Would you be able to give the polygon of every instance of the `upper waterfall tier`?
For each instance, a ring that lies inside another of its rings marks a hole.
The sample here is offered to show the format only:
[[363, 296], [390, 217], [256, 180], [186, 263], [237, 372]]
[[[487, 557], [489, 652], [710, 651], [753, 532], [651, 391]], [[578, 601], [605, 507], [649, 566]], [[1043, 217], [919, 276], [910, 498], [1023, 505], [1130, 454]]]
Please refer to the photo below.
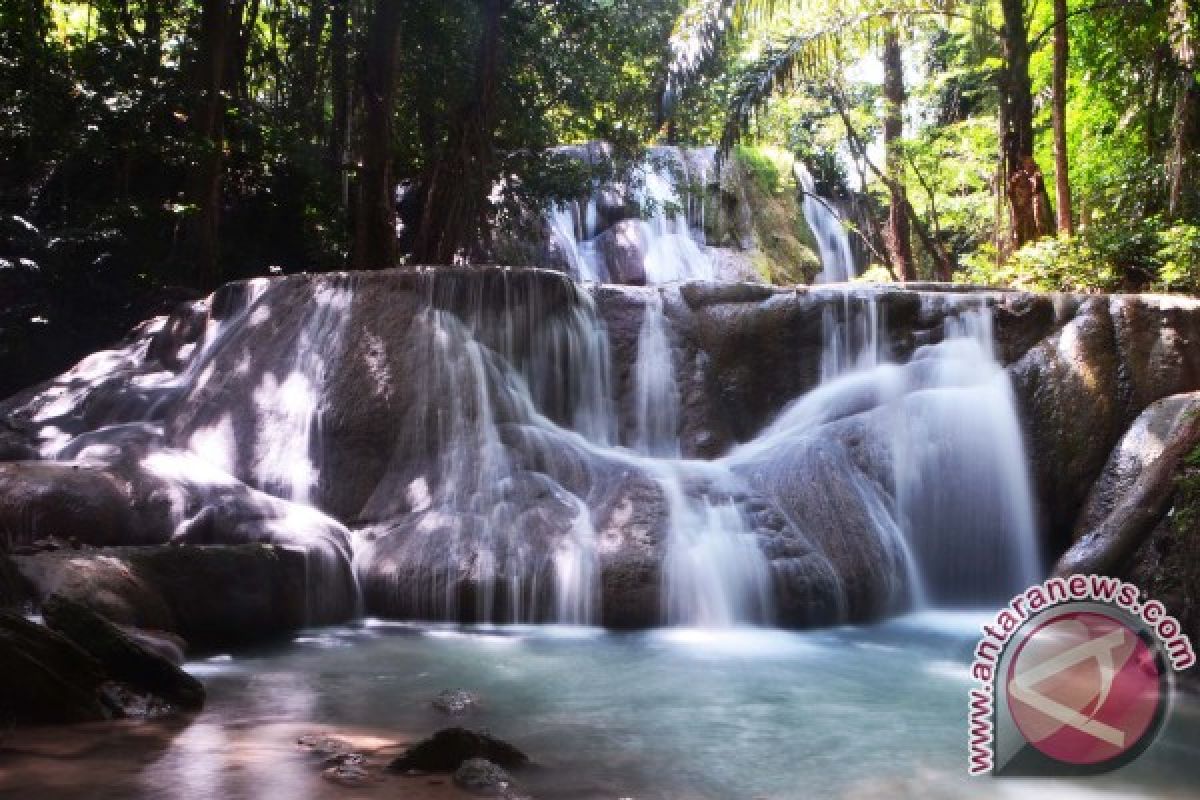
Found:
[[502, 232], [501, 239], [509, 242], [518, 261], [559, 270], [584, 283], [662, 286], [697, 280], [785, 282], [807, 282], [818, 276], [820, 257], [828, 263], [830, 246], [841, 247], [850, 263], [826, 269], [826, 276], [841, 275], [843, 280], [855, 273], [846, 230], [826, 202], [817, 201], [811, 190], [802, 192], [801, 179], [808, 174], [787, 154], [758, 152], [752, 157], [735, 151], [720, 159], [715, 147], [650, 146], [631, 166], [618, 159], [606, 142], [554, 148], [553, 155], [577, 162], [582, 169], [597, 176], [589, 188], [576, 197], [553, 204], [542, 215], [541, 225], [526, 233]]
[[21, 542], [46, 534], [104, 542], [283, 540], [322, 555], [327, 574], [342, 568], [348, 543], [372, 613], [467, 620], [601, 622], [612, 626], [762, 622], [796, 625], [870, 618], [918, 603], [959, 605], [994, 600], [1038, 572], [1043, 559], [1033, 529], [1062, 538], [1122, 428], [1154, 399], [1200, 386], [1200, 357], [1186, 342], [1200, 340], [1200, 310], [1195, 302], [1146, 297], [1048, 297], [947, 287], [834, 287], [784, 290], [749, 284], [688, 283], [666, 288], [580, 286], [560, 273], [539, 270], [447, 269], [299, 276], [227, 285], [211, 298], [139, 327], [119, 348], [92, 355], [69, 373], [0, 405], [6, 428], [37, 442], [46, 463], [0, 465], [0, 522]]

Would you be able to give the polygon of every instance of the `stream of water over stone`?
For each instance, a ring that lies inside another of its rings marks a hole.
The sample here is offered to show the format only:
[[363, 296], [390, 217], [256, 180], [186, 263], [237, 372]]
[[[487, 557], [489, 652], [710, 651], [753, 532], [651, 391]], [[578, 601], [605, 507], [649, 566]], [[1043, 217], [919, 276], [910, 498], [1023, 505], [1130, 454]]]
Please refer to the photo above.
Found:
[[[647, 287], [588, 286], [551, 272], [496, 270], [302, 276], [229, 285], [210, 300], [150, 325], [123, 348], [95, 355], [22, 407], [47, 458], [105, 469], [134, 488], [145, 539], [222, 544], [270, 540], [309, 552], [314, 594], [331, 594], [352, 561], [367, 609], [398, 618], [486, 623], [730, 626], [745, 624], [799, 626], [876, 618], [916, 607], [996, 603], [1042, 576], [1026, 460], [1008, 375], [996, 360], [988, 296], [939, 292], [904, 297], [908, 317], [927, 320], [916, 334], [889, 321], [886, 288], [849, 284], [812, 287], [791, 295], [748, 285], [680, 284], [703, 273], [703, 202], [690, 201], [689, 183], [708, 184], [712, 155], [666, 147], [648, 158], [641, 200], [658, 215], [645, 221]], [[803, 370], [798, 353], [817, 347], [821, 364], [813, 380], [728, 444], [705, 453], [695, 445], [696, 419], [731, 387], [696, 381], [708, 356], [697, 353], [695, 286], [713, 294], [759, 292], [762, 314], [789, 302], [817, 318], [770, 369]], [[851, 277], [854, 268], [840, 220], [821, 203], [808, 209], [831, 279]], [[597, 210], [576, 210], [572, 230], [584, 231]]]

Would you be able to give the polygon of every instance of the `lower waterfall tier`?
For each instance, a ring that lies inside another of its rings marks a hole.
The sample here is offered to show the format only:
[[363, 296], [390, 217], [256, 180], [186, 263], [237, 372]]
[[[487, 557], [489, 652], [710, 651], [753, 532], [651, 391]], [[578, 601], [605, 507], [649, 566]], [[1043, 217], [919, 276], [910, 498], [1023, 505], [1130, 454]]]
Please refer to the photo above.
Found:
[[[1200, 363], [1177, 342], [1200, 333], [1200, 307], [1153, 298], [1055, 298], [930, 286], [919, 291], [863, 286], [788, 291], [747, 284], [582, 288], [556, 272], [489, 269], [332, 274], [230, 284], [211, 298], [139, 327], [118, 349], [95, 354], [65, 375], [0, 405], [7, 428], [40, 451], [43, 461], [0, 464], [0, 522], [20, 545], [49, 535], [96, 545], [266, 542], [308, 552], [311, 607], [321, 620], [353, 608], [356, 591], [369, 612], [395, 617], [483, 622], [555, 622], [612, 626], [769, 624], [804, 626], [875, 618], [920, 605], [966, 606], [995, 602], [1040, 576], [1084, 495], [1056, 490], [1071, 475], [1087, 487], [1107, 457], [1078, 447], [1077, 431], [1104, 417], [1112, 442], [1143, 406], [1200, 382]], [[1088, 332], [1098, 323], [1141, 337], [1158, 330], [1162, 346], [1122, 352], [1125, 387], [1112, 407], [1033, 415], [1040, 403], [1080, 404], [1089, 394]]]

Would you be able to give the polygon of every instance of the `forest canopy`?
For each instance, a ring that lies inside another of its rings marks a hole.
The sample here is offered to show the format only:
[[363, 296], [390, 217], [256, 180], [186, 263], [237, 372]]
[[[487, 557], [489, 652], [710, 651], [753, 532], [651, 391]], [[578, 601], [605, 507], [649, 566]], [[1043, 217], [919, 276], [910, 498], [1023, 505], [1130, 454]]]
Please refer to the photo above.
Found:
[[371, 0], [94, 0], [87, 2], [2, 1], [0, 11], [0, 254], [10, 269], [35, 267], [60, 290], [119, 299], [168, 284], [210, 289], [226, 280], [275, 272], [497, 261], [491, 234], [504, 209], [537, 209], [597, 179], [553, 147], [602, 139], [630, 160], [648, 143], [716, 144], [737, 159], [757, 148], [782, 149], [808, 165], [826, 195], [855, 196], [863, 213], [849, 223], [872, 245], [878, 278], [958, 280], [1044, 289], [1196, 289], [1200, 279], [1200, 199], [1195, 176], [1200, 125], [1195, 0], [470, 0], [439, 2]]

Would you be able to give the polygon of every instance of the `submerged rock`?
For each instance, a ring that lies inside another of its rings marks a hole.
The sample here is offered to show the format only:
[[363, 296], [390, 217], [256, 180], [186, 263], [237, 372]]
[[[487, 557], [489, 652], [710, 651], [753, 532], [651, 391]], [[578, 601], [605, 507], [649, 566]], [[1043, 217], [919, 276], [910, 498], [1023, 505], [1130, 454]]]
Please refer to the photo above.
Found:
[[202, 684], [171, 661], [146, 647], [100, 615], [80, 604], [61, 596], [53, 595], [42, 605], [42, 612], [48, 626], [77, 644], [99, 661], [109, 676], [118, 681], [159, 696], [182, 709], [195, 710], [203, 708], [206, 693]]
[[503, 797], [508, 796], [513, 785], [512, 777], [502, 768], [488, 760], [473, 757], [463, 762], [454, 773], [453, 779], [455, 784], [472, 794], [488, 797]]
[[444, 690], [437, 695], [432, 702], [434, 708], [445, 713], [453, 715], [459, 715], [467, 713], [478, 707], [479, 699], [477, 695], [467, 690], [460, 689]]
[[509, 768], [523, 766], [529, 762], [528, 757], [517, 748], [484, 732], [455, 727], [441, 730], [429, 738], [419, 741], [389, 765], [389, 770], [399, 772], [433, 772], [448, 773], [456, 771], [464, 762], [473, 759], [482, 759]]

